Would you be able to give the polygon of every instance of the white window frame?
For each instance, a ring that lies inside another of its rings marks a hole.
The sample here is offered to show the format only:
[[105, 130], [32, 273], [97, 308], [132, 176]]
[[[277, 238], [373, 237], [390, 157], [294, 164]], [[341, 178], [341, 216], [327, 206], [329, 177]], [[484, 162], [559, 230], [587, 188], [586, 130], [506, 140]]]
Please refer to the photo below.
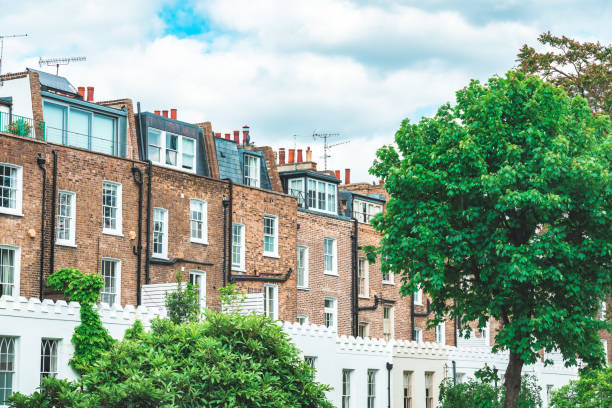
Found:
[[[377, 214], [383, 211], [383, 208], [382, 204], [374, 203], [368, 201], [357, 199], [353, 199], [353, 218], [356, 218], [360, 223], [369, 224], [372, 218]], [[365, 205], [365, 211], [363, 210]], [[360, 211], [356, 211], [357, 208]]]
[[[43, 377], [50, 377], [57, 378], [59, 374], [59, 358], [61, 343], [61, 339], [45, 338], [41, 338], [41, 358], [39, 370], [40, 377], [41, 383]], [[44, 367], [43, 362], [45, 361], [45, 357], [49, 357], [49, 367]], [[49, 348], [45, 347], [46, 344], [48, 344]], [[49, 350], [49, 354], [46, 354], [47, 350]]]
[[341, 394], [342, 405], [341, 403], [342, 408], [351, 408], [351, 375], [353, 370], [349, 369], [342, 369], [342, 388], [341, 386], [342, 396]]
[[445, 345], [446, 341], [445, 336], [445, 323], [443, 322], [435, 326], [435, 343], [443, 345]]
[[422, 289], [418, 289], [413, 295], [414, 299], [414, 304], [418, 306], [423, 306], [423, 293]]
[[368, 369], [366, 378], [367, 380], [366, 388], [367, 396], [367, 408], [376, 408], [376, 375], [378, 370], [374, 369]]
[[119, 236], [123, 236], [122, 231], [122, 184], [117, 182], [107, 180], [103, 180], [102, 185], [102, 191], [104, 195], [104, 191], [105, 185], [112, 185], [116, 187], [116, 195], [117, 193], [116, 202], [117, 202], [116, 209], [116, 228], [114, 229], [105, 227], [104, 216], [104, 198], [102, 198], [102, 216], [103, 234], [115, 235]]
[[[111, 262], [115, 264], [115, 279], [116, 287], [115, 300], [113, 304], [109, 304], [101, 301], [101, 303], [105, 303], [111, 306], [115, 304], [121, 305], [121, 260], [116, 258], [107, 257], [103, 257], [101, 261], [100, 266], [101, 270], [100, 271], [102, 277], [104, 278], [104, 262]], [[102, 299], [106, 286], [104, 286], [101, 291], [100, 295]]]
[[[0, 372], [4, 373], [8, 373], [12, 374], [11, 387], [10, 395], [14, 394], [18, 388], [18, 372], [17, 370], [19, 362], [18, 361], [18, 345], [19, 338], [11, 336], [0, 335], [0, 352], [2, 352], [2, 345], [5, 344], [8, 350], [10, 345], [12, 344], [12, 363], [12, 370], [4, 370]], [[0, 407], [5, 407], [4, 402], [0, 400]], [[4, 358], [8, 360], [8, 353], [6, 353]]]
[[[205, 200], [197, 199], [190, 199], [189, 224], [190, 232], [190, 236], [191, 242], [195, 243], [204, 244], [208, 245], [208, 224], [207, 207], [207, 203]], [[202, 222], [202, 238], [192, 236], [194, 231], [192, 225], [195, 222]], [[201, 220], [197, 220], [193, 219], [194, 206], [199, 206], [201, 213]]]
[[305, 325], [309, 324], [309, 316], [304, 314], [297, 314], [296, 318], [296, 322], [300, 324], [301, 325]]
[[202, 283], [197, 289], [198, 293], [198, 300], [200, 305], [200, 309], [203, 310], [206, 306], [206, 272], [201, 270], [189, 270], [189, 281], [193, 284], [192, 280], [192, 276], [199, 276]]
[[[245, 266], [245, 225], [238, 223], [233, 223], [232, 226], [232, 271], [244, 273], [246, 271]], [[239, 244], [240, 252], [240, 265], [235, 264], [233, 259], [234, 249], [235, 244], [234, 241], [234, 227], [240, 227], [240, 232], [239, 236], [240, 240]]]
[[317, 356], [304, 356], [304, 362], [314, 369], [316, 369], [316, 364]]
[[15, 192], [15, 208], [9, 208], [0, 206], [0, 214], [3, 214], [19, 216], [23, 216], [22, 209], [23, 187], [23, 167], [13, 164], [0, 162], [0, 166], [4, 166], [10, 168], [15, 169], [15, 185], [16, 183]]
[[[21, 248], [16, 246], [8, 245], [0, 245], [0, 249], [14, 251], [13, 279], [11, 294], [12, 297], [16, 298], [20, 296], [20, 292], [21, 260]], [[2, 290], [0, 290], [0, 297], [3, 295]], [[0, 260], [1, 263], [1, 257]]]
[[[76, 230], [76, 193], [74, 192], [63, 190], [58, 190], [57, 210], [56, 208], [57, 224], [58, 226], [56, 234], [56, 244], [58, 245], [76, 247], [76, 236], [75, 238]], [[59, 239], [60, 211], [59, 213], [61, 199], [59, 197], [64, 194], [70, 197], [70, 216], [69, 214], [70, 223], [68, 231], [69, 235], [69, 239]]]
[[[324, 255], [324, 274], [329, 275], [338, 276], [338, 266], [337, 243], [337, 239], [330, 237], [324, 237], [323, 243]], [[326, 267], [325, 257], [329, 255], [326, 252], [326, 241], [331, 239], [332, 243], [332, 255], [331, 253], [332, 261], [332, 270], [325, 269]]]
[[[278, 216], [269, 214], [264, 214], [264, 245], [263, 256], [270, 257], [278, 258], [278, 248], [279, 220]], [[274, 220], [274, 228], [273, 235], [266, 234], [265, 229], [265, 223], [266, 219], [270, 220], [270, 219]], [[273, 252], [266, 251], [265, 246], [265, 236], [270, 237], [270, 236], [274, 239], [273, 243], [274, 245]]]
[[[383, 337], [384, 337], [386, 341], [388, 341], [394, 338], [394, 308], [393, 306], [389, 306], [385, 305], [387, 306], [383, 306]], [[385, 331], [385, 320], [389, 320], [388, 321], [388, 326], [389, 330], [387, 334]], [[388, 311], [388, 316], [390, 316], [386, 319], [385, 319], [384, 315], [385, 311]]]
[[394, 274], [392, 271], [388, 271], [385, 279], [385, 275], [381, 270], [382, 284], [390, 285], [394, 285]]
[[423, 332], [422, 328], [414, 328], [414, 341], [418, 343], [422, 343], [423, 341]]
[[[368, 322], [359, 322], [358, 325], [358, 336], [364, 338], [370, 338], [370, 323]], [[363, 326], [363, 335], [360, 334], [361, 329]]]
[[[425, 408], [434, 408], [434, 395], [435, 391], [434, 376], [434, 372], [430, 372], [428, 371], [424, 373], [425, 383], [424, 382], [425, 387], [425, 390], [426, 404]], [[429, 380], [429, 391], [430, 391], [429, 395], [427, 395], [428, 385], [428, 378]]]
[[414, 371], [403, 371], [403, 396], [402, 394], [403, 402], [403, 407], [409, 408], [413, 408], [413, 385]]
[[[298, 274], [297, 281], [298, 282], [297, 289], [309, 289], [309, 251], [308, 247], [304, 246], [298, 246], [297, 271], [297, 276]], [[303, 265], [300, 261], [300, 251], [304, 251], [304, 262]], [[302, 285], [299, 284], [300, 278], [299, 280], [301, 274], [302, 278]]]
[[[296, 178], [288, 179], [288, 194], [293, 196], [297, 198], [299, 207], [304, 207], [305, 202], [306, 198], [304, 193], [305, 189], [304, 190], [305, 182], [305, 178], [301, 177]], [[295, 184], [299, 184], [302, 188], [294, 188]]]
[[[153, 129], [160, 132], [160, 145], [154, 145], [150, 143], [147, 136], [147, 157], [148, 157], [149, 146], [153, 146], [160, 149], [160, 160], [158, 161], [150, 160], [157, 165], [191, 173], [196, 173], [197, 163], [198, 144], [196, 139], [191, 138], [152, 127], [148, 127], [147, 134], [148, 136], [149, 129]], [[166, 163], [166, 150], [167, 152], [166, 142], [167, 134], [168, 134], [178, 137], [177, 148], [177, 154], [176, 165], [171, 165]], [[193, 168], [191, 169], [183, 168], [183, 139], [187, 139], [192, 140], [194, 144], [193, 163]]]
[[[162, 259], [168, 259], [168, 210], [160, 207], [154, 207], [153, 212], [153, 226], [152, 231], [153, 237], [152, 257]], [[155, 235], [156, 237], [155, 228], [155, 224], [156, 220], [155, 217], [155, 213], [157, 210], [161, 211], [163, 215], [163, 220], [162, 218], [163, 226], [163, 230], [161, 231], [163, 240], [162, 243], [162, 252], [155, 252]]]
[[[248, 186], [260, 188], [261, 184], [261, 176], [260, 174], [261, 158], [258, 156], [250, 154], [244, 154], [243, 161], [243, 168], [244, 184]], [[251, 167], [250, 164], [252, 160], [255, 165], [255, 174], [253, 175], [250, 174]], [[247, 168], [250, 170], [247, 172]]]
[[[337, 330], [338, 326], [338, 307], [337, 298], [329, 297], [326, 296], [324, 299], [324, 325], [328, 328], [333, 330]], [[325, 301], [329, 301], [327, 300], [332, 301], [332, 306], [330, 307], [325, 306]], [[331, 315], [330, 325], [328, 325], [327, 315]]]
[[[336, 184], [329, 182], [312, 178], [306, 178], [305, 184], [305, 188], [308, 188], [309, 194], [306, 194], [305, 199], [307, 204], [307, 208], [314, 211], [332, 214], [337, 214], [338, 210], [338, 189]], [[334, 199], [333, 200], [333, 206], [332, 210], [329, 210], [329, 186], [331, 186]], [[319, 203], [319, 194], [324, 192], [323, 207], [325, 208], [320, 208]], [[314, 205], [312, 205], [309, 195], [311, 191], [314, 191]], [[322, 188], [326, 191], [320, 191], [320, 186], [325, 186]], [[313, 189], [310, 188], [313, 183], [315, 188]]]
[[[278, 306], [279, 302], [278, 293], [278, 285], [264, 284], [264, 314], [274, 320], [278, 320], [278, 315], [279, 317], [278, 311], [279, 307]], [[272, 307], [270, 307], [269, 300], [269, 294], [272, 293], [272, 298], [273, 302]]]
[[[360, 298], [369, 299], [369, 263], [365, 257], [359, 257], [358, 260], [358, 297]], [[361, 281], [363, 278], [363, 292], [361, 292]]]

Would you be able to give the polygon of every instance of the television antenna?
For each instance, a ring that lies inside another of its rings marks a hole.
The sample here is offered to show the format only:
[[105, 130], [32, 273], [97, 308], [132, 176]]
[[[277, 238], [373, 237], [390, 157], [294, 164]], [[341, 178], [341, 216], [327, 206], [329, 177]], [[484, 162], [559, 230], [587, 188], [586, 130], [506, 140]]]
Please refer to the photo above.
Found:
[[60, 74], [59, 73], [59, 65], [67, 65], [71, 62], [76, 62], [85, 61], [87, 57], [81, 56], [83, 57], [65, 57], [57, 58], [43, 59], [41, 56], [39, 59], [39, 66], [42, 67], [43, 65], [50, 66], [56, 66], [56, 75]]
[[324, 170], [327, 170], [327, 159], [331, 157], [329, 150], [333, 147], [345, 144], [350, 143], [350, 140], [345, 140], [330, 144], [328, 140], [335, 137], [337, 137], [340, 135], [337, 133], [319, 133], [315, 130], [312, 135], [314, 140], [323, 139], [324, 143], [324, 153], [322, 157], [324, 160]]
[[[25, 37], [28, 35], [26, 34], [16, 34], [14, 35], [0, 35], [0, 76], [2, 73], [2, 61], [3, 55], [4, 39], [12, 38]], [[2, 85], [2, 81], [0, 77], [0, 85]]]

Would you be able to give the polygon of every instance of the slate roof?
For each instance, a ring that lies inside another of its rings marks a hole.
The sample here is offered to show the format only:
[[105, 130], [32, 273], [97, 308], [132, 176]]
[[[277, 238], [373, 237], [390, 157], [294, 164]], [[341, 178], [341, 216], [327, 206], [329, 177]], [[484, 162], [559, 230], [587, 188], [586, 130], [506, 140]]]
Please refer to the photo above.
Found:
[[78, 94], [77, 90], [66, 78], [48, 73], [43, 71], [39, 71], [34, 69], [28, 68], [28, 71], [30, 71], [38, 73], [41, 86], [69, 93]]
[[271, 190], [271, 184], [265, 160], [263, 151], [253, 151], [245, 149], [238, 149], [237, 145], [234, 141], [216, 137], [214, 137], [217, 154], [217, 159], [219, 171], [219, 175], [221, 179], [230, 178], [234, 183], [244, 184], [243, 171], [244, 153], [260, 157], [260, 187], [263, 189]]

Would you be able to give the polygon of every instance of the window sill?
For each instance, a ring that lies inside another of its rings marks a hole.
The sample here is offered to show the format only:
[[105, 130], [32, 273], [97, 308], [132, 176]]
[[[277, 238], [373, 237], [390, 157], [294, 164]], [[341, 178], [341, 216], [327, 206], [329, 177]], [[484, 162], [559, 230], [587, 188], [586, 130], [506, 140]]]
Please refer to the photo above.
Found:
[[420, 307], [424, 306], [422, 302], [420, 303], [415, 302], [414, 305], [416, 306], [420, 306]]
[[55, 245], [62, 246], [66, 247], [77, 248], [77, 245], [75, 243], [67, 242], [56, 241], [55, 244]]
[[123, 237], [125, 236], [121, 233], [123, 232], [108, 230], [103, 230], [102, 233], [106, 235], [110, 235], [119, 237]]
[[23, 217], [24, 215], [21, 211], [13, 210], [8, 209], [0, 208], [0, 214], [16, 216], [17, 217]]
[[368, 300], [370, 299], [369, 295], [367, 296], [359, 295], [358, 298], [360, 299], [364, 299]]
[[298, 286], [297, 289], [299, 290], [308, 291], [311, 289], [308, 287], [304, 287]]
[[391, 281], [382, 281], [382, 284], [387, 285], [395, 285], [395, 283]]
[[339, 276], [337, 272], [324, 271], [324, 275], [334, 276], [337, 277]]
[[191, 239], [190, 242], [193, 243], [203, 245], [209, 245], [208, 241], [197, 240]]
[[280, 256], [278, 254], [270, 253], [265, 253], [264, 251], [263, 256], [266, 257], [271, 258], [280, 259]]
[[166, 256], [155, 254], [154, 254], [150, 257], [152, 258], [164, 260], [168, 260], [170, 259]]
[[232, 272], [236, 272], [240, 274], [244, 274], [246, 273], [246, 269], [242, 268], [238, 269], [239, 268], [232, 268], [231, 270]]

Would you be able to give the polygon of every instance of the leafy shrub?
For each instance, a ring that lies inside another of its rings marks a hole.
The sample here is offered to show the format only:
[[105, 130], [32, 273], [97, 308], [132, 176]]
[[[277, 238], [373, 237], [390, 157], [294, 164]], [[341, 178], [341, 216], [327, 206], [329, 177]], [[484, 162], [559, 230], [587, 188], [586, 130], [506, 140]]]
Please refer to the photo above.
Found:
[[137, 330], [100, 357], [94, 366], [75, 383], [53, 379], [44, 381], [39, 392], [27, 397], [16, 393], [10, 397], [14, 408], [62, 407], [70, 408], [83, 407], [220, 407], [332, 407], [323, 394], [327, 387], [313, 381], [315, 371], [299, 357], [299, 352], [279, 326], [265, 316], [253, 315], [224, 314], [206, 310], [204, 321], [177, 325], [166, 319], [154, 319], [150, 333]]
[[168, 318], [175, 324], [197, 321], [200, 317], [199, 293], [196, 287], [190, 283], [187, 283], [185, 288], [183, 288], [181, 275], [180, 272], [176, 274], [177, 286], [176, 292], [167, 293], [165, 302]]
[[31, 131], [32, 127], [28, 122], [23, 119], [19, 119], [12, 122], [7, 126], [7, 131], [12, 134], [22, 136], [26, 136], [26, 137], [30, 136]]
[[70, 365], [80, 374], [85, 373], [95, 362], [103, 352], [111, 348], [115, 341], [103, 326], [98, 313], [93, 307], [99, 298], [99, 294], [104, 285], [103, 277], [96, 274], [84, 273], [75, 268], [63, 268], [51, 274], [47, 280], [47, 286], [63, 292], [69, 300], [79, 302], [81, 307], [80, 312], [81, 324], [75, 328], [72, 340], [75, 350], [74, 355], [70, 361]]
[[587, 371], [581, 374], [579, 379], [571, 382], [567, 385], [553, 392], [550, 404], [550, 408], [573, 408], [577, 407], [584, 408], [597, 408], [612, 407], [612, 365], [606, 368], [595, 370]]

